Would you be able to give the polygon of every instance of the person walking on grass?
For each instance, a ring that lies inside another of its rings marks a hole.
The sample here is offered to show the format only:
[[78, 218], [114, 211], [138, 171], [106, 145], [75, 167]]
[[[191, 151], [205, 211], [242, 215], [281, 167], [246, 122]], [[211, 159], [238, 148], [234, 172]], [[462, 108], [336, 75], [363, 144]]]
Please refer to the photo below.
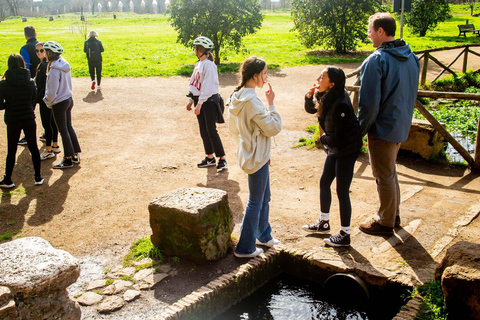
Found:
[[[23, 58], [25, 62], [26, 67], [30, 72], [31, 77], [34, 78], [36, 74], [37, 67], [40, 61], [35, 52], [35, 46], [38, 41], [36, 38], [36, 31], [34, 26], [28, 25], [24, 27], [24, 36], [27, 41], [25, 45], [20, 48], [20, 53]], [[25, 136], [18, 141], [18, 145], [27, 145], [27, 142]]]
[[368, 36], [372, 41], [373, 47], [378, 48], [362, 63], [360, 76], [361, 84], [359, 95], [359, 103], [358, 116], [360, 123], [362, 135], [368, 134], [368, 146], [371, 168], [376, 181], [380, 204], [377, 217], [369, 223], [361, 224], [358, 228], [363, 232], [373, 235], [393, 235], [393, 227], [400, 227], [400, 189], [396, 169], [396, 160], [400, 145], [403, 141], [407, 140], [413, 116], [413, 111], [418, 89], [419, 75], [419, 61], [408, 45], [401, 39], [395, 39], [396, 23], [393, 17], [388, 13], [377, 13], [369, 17]]
[[[221, 170], [228, 167], [225, 157], [225, 153], [222, 142], [217, 130], [216, 125], [219, 118], [223, 118], [221, 108], [223, 101], [219, 94], [219, 84], [217, 68], [213, 60], [213, 56], [211, 51], [214, 47], [213, 43], [209, 38], [201, 36], [195, 39], [193, 43], [194, 47], [194, 54], [199, 60], [196, 64], [189, 85], [189, 101], [185, 108], [190, 111], [194, 105], [194, 112], [197, 117], [200, 132], [206, 156], [197, 166], [201, 168], [217, 165], [217, 169]], [[218, 164], [216, 164], [214, 153], [219, 159]]]
[[8, 68], [0, 81], [0, 110], [5, 110], [4, 119], [7, 130], [7, 152], [5, 174], [3, 178], [0, 182], [0, 188], [13, 188], [15, 185], [12, 180], [12, 175], [15, 164], [18, 141], [22, 130], [24, 131], [31, 157], [34, 169], [34, 181], [35, 185], [39, 185], [43, 184], [44, 180], [41, 175], [40, 153], [37, 146], [36, 135], [36, 127], [34, 107], [36, 96], [36, 89], [35, 84], [26, 66], [22, 56], [18, 54], [11, 54], [8, 59]]
[[325, 68], [317, 79], [318, 84], [310, 89], [305, 96], [305, 109], [308, 113], [317, 114], [319, 124], [325, 133], [319, 138], [327, 153], [320, 182], [320, 219], [312, 224], [305, 225], [301, 228], [307, 232], [320, 233], [330, 233], [329, 215], [332, 200], [331, 185], [336, 178], [336, 189], [338, 198], [341, 224], [340, 232], [324, 240], [329, 246], [350, 246], [350, 225], [352, 208], [349, 193], [354, 170], [354, 166], [362, 145], [362, 138], [359, 123], [354, 111], [348, 94], [345, 90], [346, 77], [342, 69], [332, 66]]
[[[90, 77], [92, 81], [91, 86], [91, 90], [95, 90], [95, 86], [97, 85], [97, 90], [101, 90], [102, 57], [102, 52], [104, 52], [104, 48], [101, 42], [96, 38], [100, 35], [94, 30], [89, 31], [89, 39], [86, 40], [84, 44], [84, 51], [87, 57]], [[95, 72], [96, 74], [96, 81], [95, 78]]]
[[81, 150], [76, 133], [72, 126], [71, 112], [73, 107], [71, 73], [71, 69], [69, 63], [61, 56], [63, 49], [61, 45], [53, 41], [47, 41], [44, 46], [48, 63], [47, 66], [47, 77], [44, 101], [47, 106], [52, 109], [54, 119], [59, 132], [62, 138], [64, 153], [62, 161], [52, 166], [55, 169], [63, 169], [72, 167], [74, 163], [80, 164], [80, 154]]
[[[238, 142], [237, 157], [238, 163], [243, 171], [248, 174], [249, 196], [241, 227], [239, 240], [234, 252], [235, 257], [248, 258], [257, 256], [264, 251], [256, 247], [256, 243], [270, 247], [277, 245], [280, 241], [272, 237], [269, 221], [269, 204], [271, 196], [270, 187], [269, 167], [271, 151], [271, 138], [277, 135], [282, 130], [282, 120], [273, 103], [275, 95], [269, 83], [267, 83], [267, 65], [264, 60], [256, 57], [250, 57], [243, 62], [240, 68], [241, 82], [229, 99], [229, 130]], [[266, 97], [269, 106], [266, 107], [256, 93], [255, 88], [263, 89], [265, 82], [268, 86]]]
[[36, 53], [40, 60], [41, 61], [37, 68], [35, 79], [35, 83], [37, 87], [37, 98], [36, 102], [39, 104], [40, 110], [40, 115], [45, 134], [39, 138], [40, 140], [45, 142], [45, 151], [40, 156], [41, 160], [44, 160], [55, 157], [55, 153], [60, 153], [60, 148], [58, 145], [58, 130], [53, 118], [52, 110], [48, 108], [43, 100], [45, 94], [46, 78], [47, 80], [46, 71], [48, 63], [46, 59], [45, 49], [43, 47], [43, 42], [38, 42], [36, 46]]

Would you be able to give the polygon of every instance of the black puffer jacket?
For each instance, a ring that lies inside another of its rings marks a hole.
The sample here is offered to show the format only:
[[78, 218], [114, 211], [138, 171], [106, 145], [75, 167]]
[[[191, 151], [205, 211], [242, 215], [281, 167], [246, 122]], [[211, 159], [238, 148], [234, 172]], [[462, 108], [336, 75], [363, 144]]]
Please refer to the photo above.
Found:
[[40, 65], [38, 66], [37, 73], [35, 77], [35, 83], [37, 87], [37, 97], [36, 102], [38, 103], [43, 102], [43, 97], [45, 96], [46, 82], [47, 78], [46, 71], [48, 63], [45, 59], [44, 61], [40, 62]]
[[[318, 119], [320, 125], [325, 133], [320, 140], [322, 144], [326, 147], [328, 155], [339, 157], [351, 154], [359, 151], [362, 145], [362, 138], [359, 123], [357, 117], [354, 112], [348, 93], [345, 91], [343, 96], [334, 101], [330, 106], [324, 106], [325, 109], [322, 114]], [[313, 97], [309, 98], [305, 95], [305, 109], [308, 113], [315, 114], [317, 110]]]
[[36, 86], [33, 79], [30, 78], [30, 71], [24, 68], [8, 69], [5, 74], [5, 79], [0, 81], [0, 110], [5, 110], [4, 120], [7, 125], [13, 122], [35, 119], [35, 115], [33, 107], [35, 103], [36, 95]]

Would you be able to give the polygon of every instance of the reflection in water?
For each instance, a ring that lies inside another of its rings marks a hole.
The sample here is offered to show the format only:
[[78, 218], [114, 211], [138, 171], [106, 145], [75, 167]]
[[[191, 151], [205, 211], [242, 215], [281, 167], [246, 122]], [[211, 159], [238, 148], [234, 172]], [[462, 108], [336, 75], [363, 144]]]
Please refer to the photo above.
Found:
[[[468, 152], [473, 158], [474, 156], [475, 148], [475, 144], [472, 140], [472, 138], [467, 137], [463, 137], [462, 134], [452, 132], [451, 134]], [[446, 151], [446, 153], [448, 156], [450, 161], [453, 162], [463, 162], [464, 158], [450, 145], [452, 144], [448, 144]]]

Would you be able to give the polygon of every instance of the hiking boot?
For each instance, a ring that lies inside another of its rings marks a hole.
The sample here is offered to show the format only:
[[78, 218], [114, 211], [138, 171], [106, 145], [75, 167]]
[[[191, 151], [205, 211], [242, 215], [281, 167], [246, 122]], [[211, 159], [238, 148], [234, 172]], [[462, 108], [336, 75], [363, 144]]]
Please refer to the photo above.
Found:
[[399, 215], [397, 215], [395, 219], [395, 223], [394, 228], [400, 228], [401, 226], [401, 219]]
[[45, 134], [44, 132], [39, 138], [40, 141], [45, 142], [46, 141]]
[[255, 248], [257, 249], [252, 253], [248, 254], [241, 254], [234, 251], [234, 255], [239, 258], [252, 258], [257, 256], [263, 253], [264, 252], [263, 249], [259, 248]]
[[40, 176], [36, 176], [35, 179], [35, 184], [36, 186], [41, 185], [44, 183], [44, 179]]
[[72, 158], [72, 162], [76, 164], [80, 164], [80, 154], [75, 154]]
[[280, 241], [274, 238], [272, 238], [272, 239], [264, 243], [260, 241], [257, 238], [256, 243], [259, 245], [263, 245], [268, 247], [272, 247], [281, 243]]
[[95, 90], [95, 86], [96, 84], [95, 79], [93, 82], [92, 80], [91, 89], [91, 90]]
[[383, 236], [381, 235], [392, 236], [393, 234], [393, 228], [384, 226], [379, 223], [380, 222], [374, 221], [373, 222], [359, 225], [359, 229], [363, 232], [372, 235], [376, 235]]
[[348, 234], [341, 230], [339, 234], [337, 234], [330, 236], [330, 238], [323, 240], [330, 246], [335, 247], [346, 246], [350, 246], [350, 234]]
[[50, 151], [44, 151], [40, 156], [40, 160], [44, 160], [55, 157], [55, 155], [52, 151], [48, 152]]
[[0, 181], [0, 188], [4, 188], [7, 189], [15, 187], [15, 185], [12, 180], [6, 180], [5, 177]]
[[63, 158], [61, 162], [52, 166], [53, 169], [64, 169], [68, 168], [73, 167], [73, 163], [71, 157], [70, 159], [64, 158]]
[[212, 166], [214, 166], [216, 163], [216, 159], [214, 157], [212, 158], [205, 157], [205, 159], [201, 161], [201, 162], [196, 165], [200, 168], [202, 168]]
[[19, 140], [18, 145], [26, 145], [28, 144], [26, 139], [24, 136], [23, 138]]
[[319, 220], [315, 222], [315, 223], [307, 225], [302, 226], [302, 229], [305, 231], [313, 233], [329, 233], [330, 229], [330, 227], [329, 220]]
[[225, 159], [221, 159], [221, 157], [218, 162], [217, 169], [217, 170], [221, 170], [225, 168], [227, 168], [228, 164], [227, 166], [227, 163]]
[[58, 146], [56, 147], [52, 146], [52, 152], [56, 153], [60, 153], [61, 151], [60, 147]]

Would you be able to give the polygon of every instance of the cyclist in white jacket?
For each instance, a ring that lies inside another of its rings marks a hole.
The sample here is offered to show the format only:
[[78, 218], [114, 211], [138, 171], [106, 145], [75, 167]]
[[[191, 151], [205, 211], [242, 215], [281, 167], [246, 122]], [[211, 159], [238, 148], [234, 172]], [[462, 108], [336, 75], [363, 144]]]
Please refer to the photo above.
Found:
[[269, 166], [271, 138], [279, 133], [282, 127], [281, 115], [275, 110], [273, 102], [275, 95], [269, 83], [266, 98], [269, 105], [267, 109], [255, 91], [255, 88], [263, 88], [267, 78], [267, 66], [265, 61], [256, 57], [251, 57], [243, 62], [240, 70], [242, 78], [241, 83], [235, 90], [229, 101], [229, 129], [238, 142], [237, 157], [240, 166], [248, 175], [249, 197], [242, 223], [239, 241], [234, 252], [235, 256], [243, 258], [254, 257], [264, 252], [261, 248], [256, 248], [256, 239], [258, 244], [271, 247], [281, 242], [272, 237], [269, 221], [270, 184], [269, 179]]

